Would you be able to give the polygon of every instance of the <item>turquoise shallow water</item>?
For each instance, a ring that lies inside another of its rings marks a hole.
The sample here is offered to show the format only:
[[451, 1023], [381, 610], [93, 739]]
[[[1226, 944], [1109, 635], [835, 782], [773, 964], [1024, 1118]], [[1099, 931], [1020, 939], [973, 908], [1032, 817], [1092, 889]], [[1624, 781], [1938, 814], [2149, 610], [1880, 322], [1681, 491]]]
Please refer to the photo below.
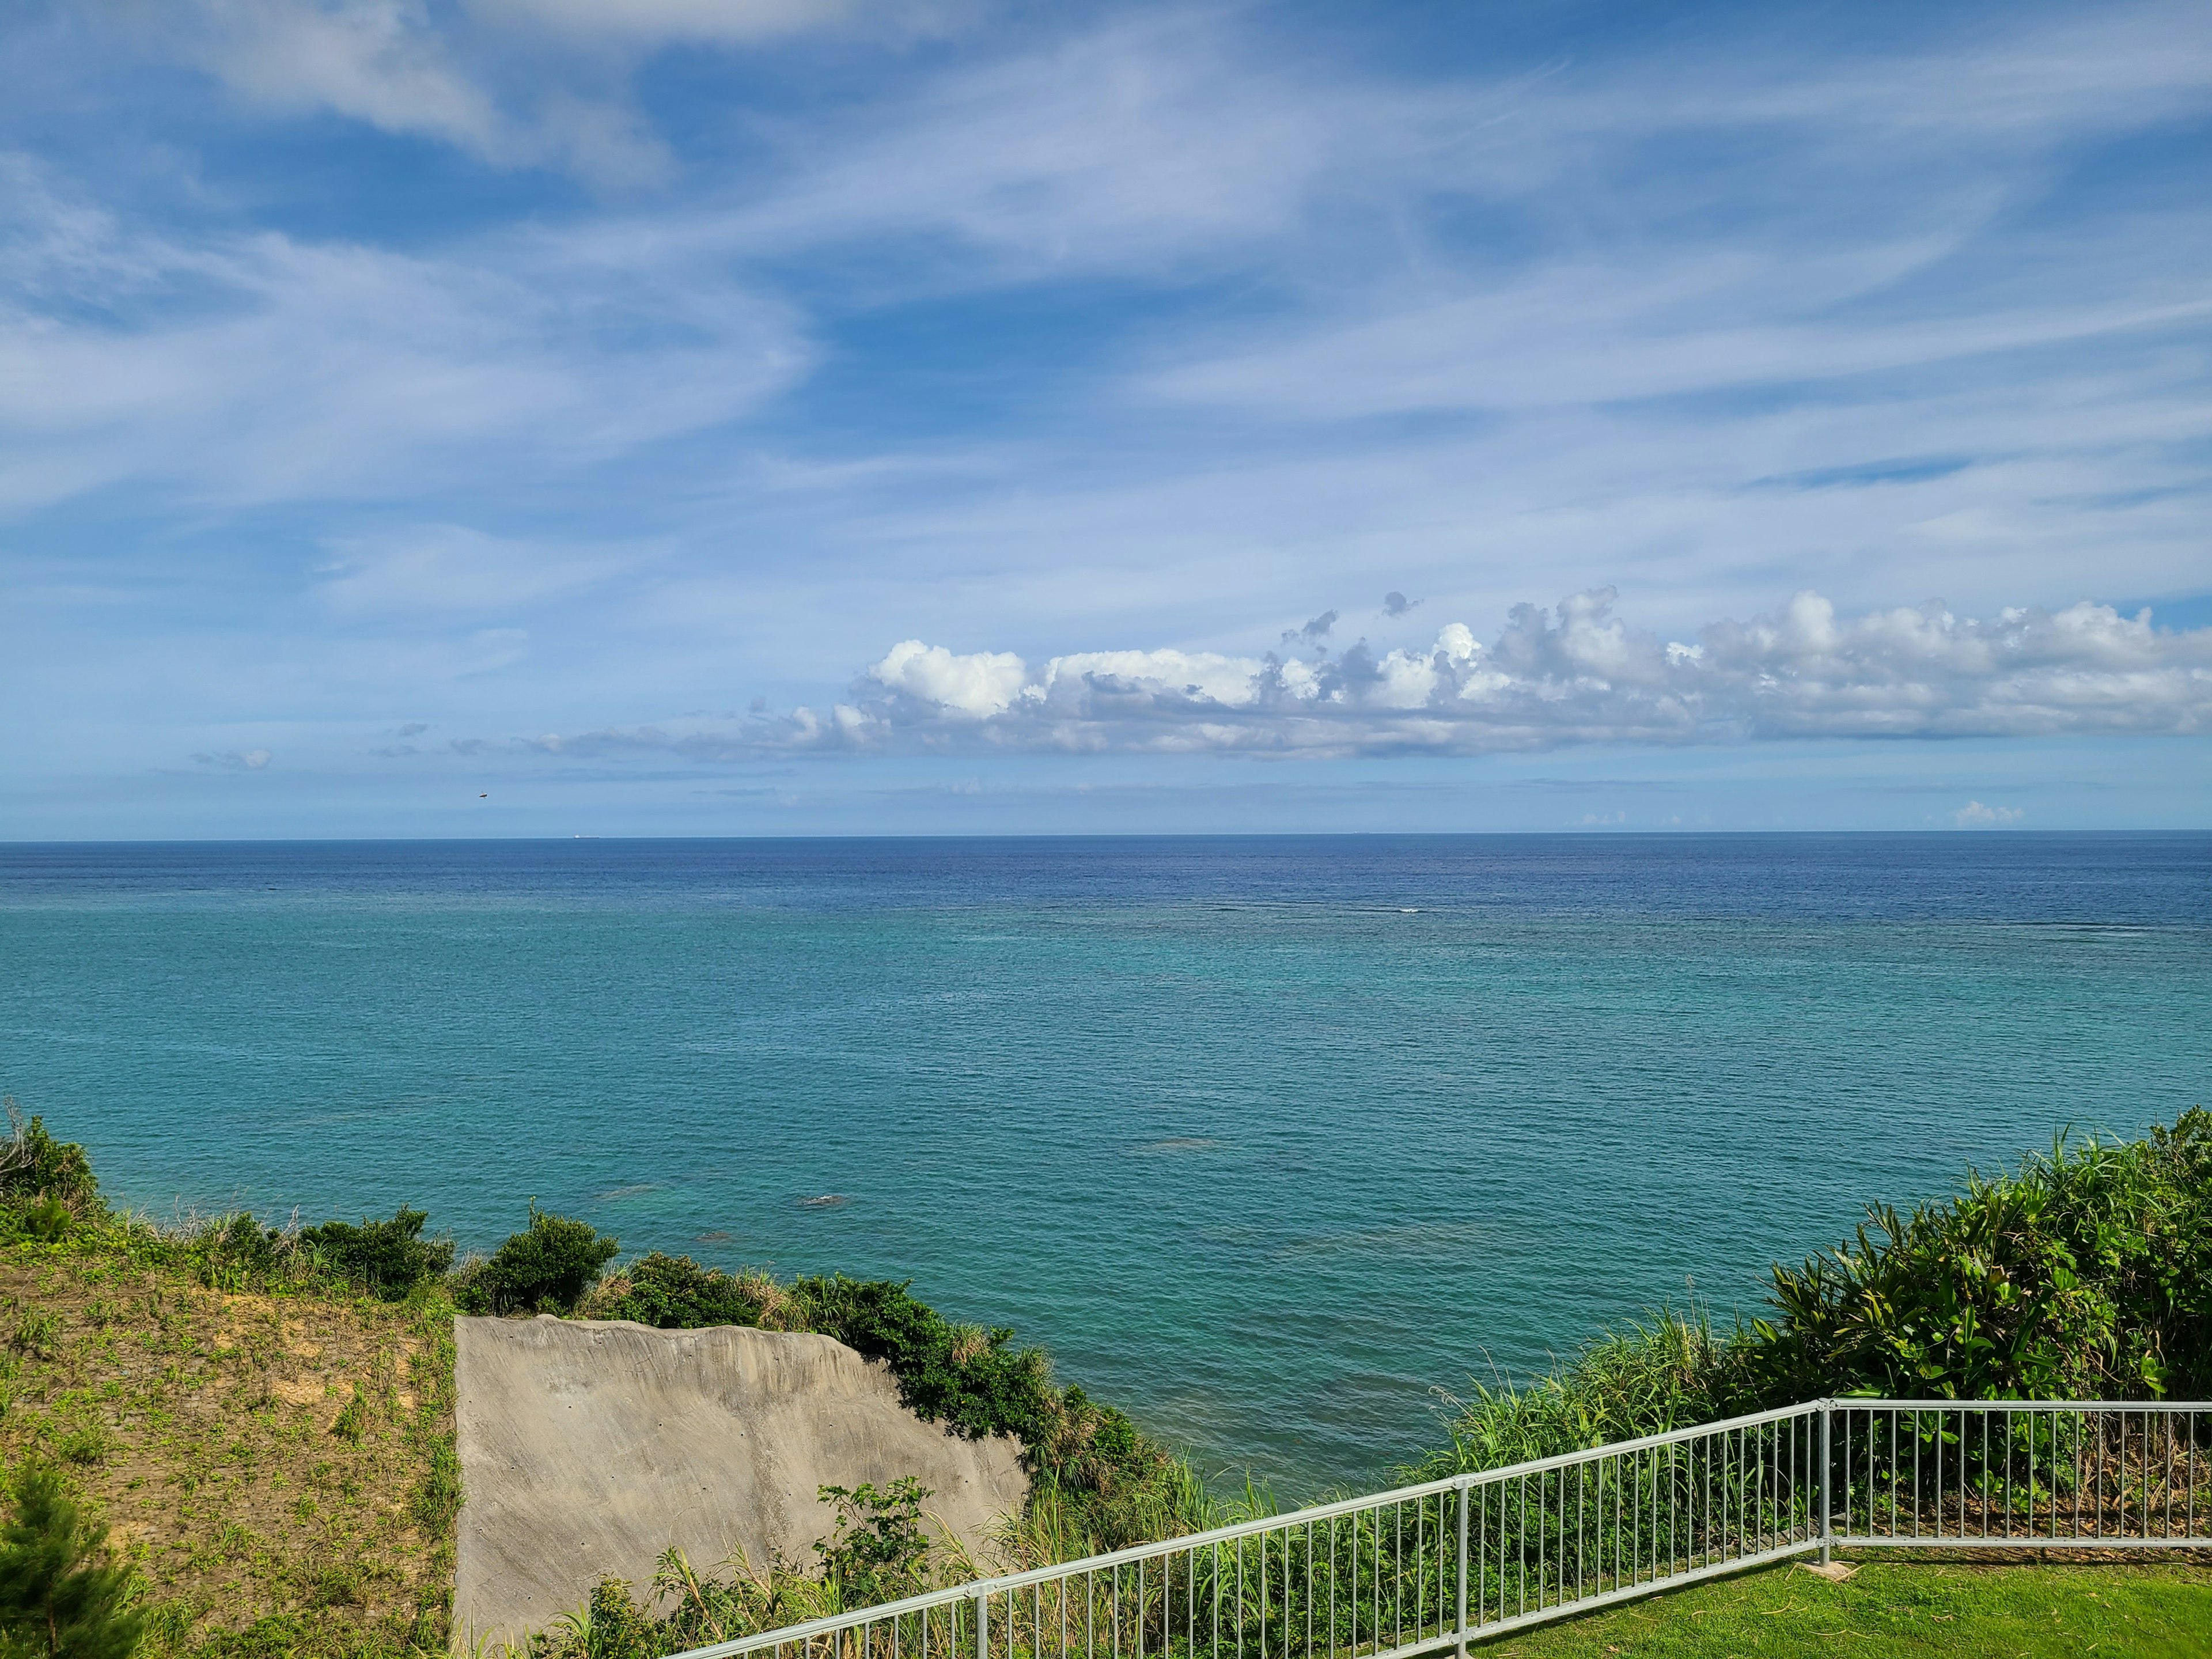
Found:
[[1051, 1346], [1062, 1369], [1220, 1469], [1250, 1468], [1290, 1495], [1368, 1480], [1436, 1437], [1434, 1389], [1543, 1360], [1595, 1328], [1690, 1290], [1723, 1310], [1756, 1303], [1765, 1264], [1832, 1242], [1870, 1198], [1909, 1203], [2075, 1127], [2132, 1130], [2212, 1096], [2212, 837], [1986, 836], [0, 846], [0, 1086], [91, 1149], [111, 1194], [159, 1212], [237, 1205], [315, 1218], [419, 1204], [469, 1245], [495, 1243], [535, 1197], [622, 1237], [722, 1264], [899, 1275], [952, 1316], [1010, 1325]]

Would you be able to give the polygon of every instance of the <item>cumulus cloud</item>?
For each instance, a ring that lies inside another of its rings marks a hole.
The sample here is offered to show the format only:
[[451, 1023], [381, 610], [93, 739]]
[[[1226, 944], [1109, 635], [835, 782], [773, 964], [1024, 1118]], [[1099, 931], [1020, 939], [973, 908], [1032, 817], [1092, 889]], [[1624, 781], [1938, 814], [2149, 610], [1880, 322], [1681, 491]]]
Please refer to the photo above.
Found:
[[1310, 660], [1150, 648], [1057, 655], [1034, 667], [1012, 653], [957, 653], [914, 639], [900, 643], [866, 672], [838, 733], [851, 741], [961, 734], [1005, 745], [1072, 750], [1210, 750], [1324, 753], [1476, 752], [1595, 742], [1675, 744], [1775, 738], [1929, 738], [2097, 732], [2192, 732], [2212, 724], [2212, 629], [2172, 633], [2087, 600], [2056, 611], [2009, 608], [1986, 620], [1957, 615], [1939, 603], [1843, 616], [1821, 595], [1805, 591], [1772, 615], [1712, 623], [1687, 641], [1633, 629], [1616, 613], [1611, 588], [1571, 595], [1551, 608], [1520, 605], [1487, 643], [1463, 623], [1444, 625], [1431, 642], [1378, 652], [1362, 642]]
[[[1773, 614], [1713, 623], [1686, 641], [1632, 628], [1616, 614], [1613, 589], [1571, 595], [1552, 608], [1520, 605], [1487, 643], [1463, 623], [1445, 624], [1428, 643], [1377, 651], [1364, 641], [1310, 659], [1154, 648], [1071, 652], [1033, 665], [1012, 652], [957, 653], [912, 638], [895, 645], [828, 708], [754, 709], [737, 722], [617, 728], [516, 740], [508, 746], [576, 757], [675, 753], [699, 762], [744, 761], [775, 753], [999, 750], [1358, 756], [1475, 754], [1603, 743], [1678, 746], [1766, 739], [2008, 738], [2080, 732], [2184, 733], [2212, 729], [2212, 628], [2177, 632], [2087, 600], [2057, 611], [2008, 609], [1988, 619], [1960, 616], [1939, 603], [1843, 615], [1819, 593], [1802, 592]], [[2018, 810], [1973, 801], [1952, 817], [1963, 828], [2017, 822]]]
[[243, 771], [264, 769], [273, 758], [270, 751], [264, 747], [244, 750], [233, 750], [216, 752], [196, 752], [190, 757], [195, 763], [223, 770]]

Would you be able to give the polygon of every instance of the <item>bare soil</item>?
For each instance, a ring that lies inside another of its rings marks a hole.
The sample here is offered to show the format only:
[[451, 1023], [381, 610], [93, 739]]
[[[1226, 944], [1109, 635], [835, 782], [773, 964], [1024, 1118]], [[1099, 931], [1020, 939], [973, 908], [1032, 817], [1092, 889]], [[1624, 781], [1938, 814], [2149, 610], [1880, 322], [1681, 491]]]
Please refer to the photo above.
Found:
[[234, 1294], [204, 1288], [185, 1268], [149, 1263], [129, 1254], [27, 1243], [0, 1249], [0, 1455], [10, 1469], [31, 1456], [58, 1465], [92, 1510], [111, 1524], [111, 1545], [146, 1577], [157, 1650], [368, 1650], [443, 1646], [451, 1592], [454, 1506], [452, 1310], [442, 1302], [411, 1308], [336, 1297]]

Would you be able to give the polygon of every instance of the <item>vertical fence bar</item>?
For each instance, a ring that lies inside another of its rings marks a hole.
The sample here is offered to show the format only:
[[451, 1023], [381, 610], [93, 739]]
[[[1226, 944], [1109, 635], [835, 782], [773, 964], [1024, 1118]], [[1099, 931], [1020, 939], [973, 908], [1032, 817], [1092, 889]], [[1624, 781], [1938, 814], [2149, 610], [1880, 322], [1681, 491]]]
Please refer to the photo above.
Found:
[[1456, 1543], [1457, 1571], [1455, 1582], [1457, 1654], [1459, 1659], [1465, 1659], [1468, 1652], [1468, 1518], [1472, 1485], [1462, 1484], [1458, 1490], [1457, 1538]]

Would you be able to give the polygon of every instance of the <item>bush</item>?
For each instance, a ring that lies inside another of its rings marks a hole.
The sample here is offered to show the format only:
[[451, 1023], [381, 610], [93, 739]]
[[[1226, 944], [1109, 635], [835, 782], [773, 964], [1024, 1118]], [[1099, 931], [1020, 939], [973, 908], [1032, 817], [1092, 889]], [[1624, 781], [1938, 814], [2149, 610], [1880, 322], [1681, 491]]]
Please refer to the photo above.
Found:
[[837, 1514], [831, 1535], [815, 1543], [822, 1581], [846, 1607], [875, 1605], [927, 1589], [929, 1544], [921, 1527], [922, 1504], [932, 1494], [914, 1477], [908, 1475], [879, 1490], [867, 1482], [852, 1489], [826, 1485], [817, 1488], [818, 1499], [833, 1504]]
[[589, 1224], [541, 1212], [532, 1202], [528, 1229], [511, 1236], [489, 1259], [471, 1265], [454, 1279], [454, 1299], [465, 1313], [501, 1315], [516, 1312], [570, 1312], [620, 1249], [616, 1239], [599, 1236]]
[[2137, 1141], [2060, 1145], [2008, 1177], [1971, 1177], [1963, 1195], [1899, 1216], [1887, 1206], [1873, 1207], [1852, 1241], [1795, 1269], [1777, 1265], [1770, 1299], [1779, 1317], [1755, 1321], [1743, 1335], [1751, 1390], [1763, 1401], [1823, 1394], [1975, 1399], [2203, 1397], [2212, 1386], [2212, 1115], [2198, 1108]]
[[665, 1329], [697, 1328], [721, 1325], [754, 1327], [762, 1324], [763, 1313], [781, 1300], [781, 1289], [764, 1276], [750, 1273], [736, 1275], [703, 1267], [690, 1258], [653, 1252], [625, 1266], [595, 1288], [580, 1311], [592, 1318], [630, 1321]]
[[1851, 1240], [1798, 1267], [1774, 1267], [1770, 1314], [1717, 1335], [1704, 1320], [1664, 1314], [1652, 1323], [1602, 1335], [1550, 1376], [1478, 1390], [1449, 1422], [1452, 1443], [1407, 1471], [1425, 1478], [1541, 1457], [1734, 1414], [1828, 1396], [1981, 1399], [2141, 1399], [2212, 1391], [2212, 1114], [2195, 1109], [2139, 1140], [2060, 1145], [2009, 1175], [1970, 1176], [1963, 1194], [1899, 1213], [1874, 1206]]
[[956, 1326], [909, 1293], [908, 1282], [854, 1280], [840, 1276], [797, 1279], [790, 1288], [793, 1298], [806, 1310], [807, 1328], [831, 1335], [865, 1355], [884, 1359], [897, 1378], [904, 1402], [927, 1420], [940, 1420], [969, 1438], [1007, 1432], [1038, 1446], [1046, 1437], [1052, 1395], [1048, 1360], [1037, 1348], [1009, 1349], [1012, 1331]]
[[42, 1200], [66, 1206], [72, 1212], [87, 1216], [100, 1212], [97, 1183], [82, 1146], [57, 1141], [46, 1131], [41, 1117], [33, 1116], [26, 1124], [13, 1097], [3, 1102], [12, 1133], [0, 1142], [0, 1201], [23, 1205]]
[[427, 1212], [400, 1207], [390, 1220], [364, 1220], [357, 1226], [335, 1220], [301, 1231], [298, 1241], [326, 1270], [388, 1301], [403, 1300], [416, 1285], [441, 1277], [452, 1265], [455, 1248], [449, 1239], [422, 1240]]
[[293, 1256], [292, 1242], [278, 1230], [265, 1228], [250, 1212], [240, 1212], [205, 1225], [191, 1243], [201, 1281], [210, 1288], [234, 1291], [260, 1287], [283, 1278]]

